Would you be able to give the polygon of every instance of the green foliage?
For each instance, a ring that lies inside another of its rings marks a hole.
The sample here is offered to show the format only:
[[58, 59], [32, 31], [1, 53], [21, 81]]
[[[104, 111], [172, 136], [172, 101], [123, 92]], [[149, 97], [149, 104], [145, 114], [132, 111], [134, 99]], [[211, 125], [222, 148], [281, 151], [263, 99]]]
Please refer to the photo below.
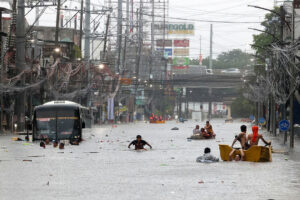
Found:
[[248, 100], [242, 96], [238, 98], [232, 103], [232, 117], [236, 118], [241, 117], [246, 118], [244, 117], [249, 117], [250, 115], [254, 113], [254, 109], [255, 109], [254, 105]]
[[157, 116], [163, 116], [164, 112], [166, 114], [174, 115], [173, 114], [175, 103], [175, 98], [167, 95], [166, 95], [161, 99], [160, 97], [159, 101], [159, 105], [158, 103], [156, 110], [155, 108], [154, 114]]
[[74, 45], [72, 51], [72, 58], [75, 59], [82, 58], [81, 52], [80, 48], [76, 45]]
[[[268, 49], [266, 48], [272, 43], [277, 41], [280, 37], [280, 21], [279, 16], [278, 16], [274, 13], [269, 12], [265, 16], [265, 20], [260, 24], [265, 27], [264, 30], [268, 33], [262, 33], [254, 35], [253, 36], [253, 43], [252, 48], [256, 51], [256, 55], [260, 56], [260, 58], [265, 57], [267, 57], [270, 53]], [[278, 13], [280, 13], [280, 9], [276, 6], [273, 10]], [[262, 60], [264, 63], [264, 59], [259, 59]]]
[[251, 60], [250, 60], [252, 56], [250, 54], [246, 53], [239, 49], [234, 49], [228, 52], [224, 52], [218, 55], [216, 62], [215, 64], [214, 62], [214, 67], [219, 69], [234, 68], [240, 68], [238, 69], [246, 68], [251, 62]]
[[[224, 52], [218, 55], [217, 59], [213, 59], [213, 68], [217, 69], [221, 69], [236, 68], [241, 69], [245, 68], [251, 64], [251, 60], [250, 59], [252, 58], [251, 54], [246, 53], [239, 49], [234, 49], [228, 52]], [[207, 57], [202, 60], [202, 64], [206, 66], [209, 66], [209, 57]]]
[[190, 63], [188, 64], [193, 65], [199, 65], [199, 59], [190, 59]]

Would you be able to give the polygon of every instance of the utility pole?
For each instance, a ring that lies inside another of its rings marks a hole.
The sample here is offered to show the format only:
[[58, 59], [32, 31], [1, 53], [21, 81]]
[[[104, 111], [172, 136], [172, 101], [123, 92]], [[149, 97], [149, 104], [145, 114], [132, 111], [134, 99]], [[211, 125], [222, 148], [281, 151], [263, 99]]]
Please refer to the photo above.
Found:
[[[165, 9], [165, 0], [163, 2], [163, 55], [165, 59], [165, 34], [166, 24], [165, 17], [166, 19], [165, 12], [166, 12]], [[164, 69], [165, 73], [165, 79], [167, 79], [167, 62], [166, 60], [165, 67], [165, 71]]]
[[[95, 38], [94, 37], [92, 40], [92, 52], [91, 59], [94, 60], [94, 42]], [[94, 19], [93, 26], [93, 36], [95, 37], [95, 30], [96, 24], [95, 26], [96, 21]]]
[[79, 43], [79, 47], [82, 54], [82, 36], [83, 32], [82, 34], [83, 24], [83, 0], [81, 0], [81, 4], [80, 15], [80, 32]]
[[123, 75], [126, 68], [126, 57], [127, 43], [129, 31], [129, 0], [127, 0], [126, 3], [126, 24], [125, 37], [124, 41], [123, 54], [122, 65], [123, 69], [122, 73]]
[[115, 72], [120, 72], [120, 67], [121, 55], [122, 39], [122, 0], [118, 0], [118, 15], [117, 20], [118, 18], [117, 25], [117, 46], [116, 50], [118, 51], [117, 57], [117, 61], [115, 67]]
[[[294, 90], [293, 92], [294, 79], [292, 78], [290, 78], [290, 91], [292, 94], [290, 96], [290, 110], [289, 114], [290, 126], [290, 148], [294, 148]], [[294, 2], [293, 4], [292, 13], [293, 11], [292, 18], [293, 23], [292, 21], [293, 26], [292, 31], [292, 37], [293, 45], [295, 42], [295, 11]], [[294, 68], [292, 68], [291, 71], [291, 75], [294, 76]], [[293, 58], [294, 60], [295, 63], [295, 58]]]
[[108, 14], [106, 26], [105, 35], [104, 39], [103, 54], [103, 58], [100, 60], [106, 61], [106, 53], [107, 39], [108, 32], [110, 19], [110, 14]]
[[149, 78], [151, 77], [153, 64], [154, 54], [154, 0], [152, 0], [152, 10], [151, 15], [152, 19], [151, 26], [151, 52], [150, 63]]
[[[140, 62], [142, 46], [143, 40], [142, 42], [143, 25], [143, 20], [142, 22], [143, 18], [142, 16], [143, 8], [143, 2], [144, 1], [140, 0], [139, 18], [138, 28], [139, 32], [138, 30], [138, 49], [136, 61], [136, 80], [140, 79], [139, 78], [139, 74]], [[137, 90], [137, 87], [136, 88]]]
[[200, 34], [200, 50], [199, 61], [199, 65], [202, 65], [202, 39]]
[[213, 50], [213, 45], [212, 47], [213, 43], [212, 45], [213, 37], [213, 26], [214, 25], [210, 24], [210, 50], [209, 65], [209, 69], [212, 69], [212, 63], [213, 65], [212, 60], [213, 52], [212, 54]]
[[55, 46], [58, 47], [58, 42], [59, 26], [60, 18], [60, 14], [61, 0], [58, 0], [57, 7], [56, 20], [56, 24], [55, 39]]
[[[25, 4], [24, 0], [19, 0], [18, 3], [18, 12], [17, 16], [16, 33], [16, 66], [19, 72], [19, 73], [26, 69], [27, 69], [25, 59]], [[24, 90], [23, 92], [20, 92], [20, 93], [16, 99], [17, 105], [17, 119], [18, 131], [22, 131], [24, 130], [25, 118], [25, 98], [26, 94]], [[22, 88], [25, 84], [25, 79], [24, 74], [21, 79], [21, 83], [20, 85]]]
[[39, 26], [39, 17], [38, 19], [39, 13], [39, 6], [37, 5], [35, 9], [35, 16], [37, 20], [35, 24], [37, 26]]
[[[0, 83], [2, 82], [3, 78], [3, 71], [4, 73], [3, 66], [3, 60], [2, 62], [3, 56], [3, 52], [4, 48], [3, 46], [4, 42], [2, 40], [2, 34], [1, 36], [2, 30], [2, 12], [0, 9], [0, 48], [1, 46], [0, 51], [0, 71], [1, 69], [0, 74]], [[4, 104], [4, 100], [3, 95], [4, 97], [3, 93], [1, 94], [0, 95], [0, 134], [1, 134], [3, 130], [2, 129], [3, 114]]]
[[84, 52], [84, 59], [85, 61], [89, 61], [90, 57], [90, 32], [91, 34], [90, 25], [90, 0], [86, 0], [85, 5], [85, 10], [86, 8], [85, 13], [86, 11], [85, 18], [85, 26], [84, 31], [85, 35]]
[[[284, 26], [285, 14], [284, 7], [282, 6], [280, 6], [280, 17], [281, 21], [280, 28], [280, 38], [283, 45], [284, 39]], [[282, 104], [280, 105], [281, 115], [281, 120], [286, 120], [286, 104]], [[287, 141], [287, 131], [284, 131], [284, 145]]]

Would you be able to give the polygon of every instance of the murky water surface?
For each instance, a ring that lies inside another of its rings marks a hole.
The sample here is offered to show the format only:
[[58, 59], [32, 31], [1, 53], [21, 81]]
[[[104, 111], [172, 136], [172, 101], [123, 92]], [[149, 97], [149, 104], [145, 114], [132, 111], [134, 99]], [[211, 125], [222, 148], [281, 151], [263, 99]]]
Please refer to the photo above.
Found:
[[[38, 143], [15, 142], [11, 140], [11, 136], [0, 136], [0, 200], [19, 199], [38, 200], [63, 199], [71, 199], [90, 200], [94, 199], [115, 200], [141, 200], [148, 200], [217, 199], [300, 199], [300, 172], [299, 151], [289, 155], [281, 154], [273, 154], [273, 162], [267, 163], [233, 162], [222, 162], [210, 164], [195, 163], [196, 157], [202, 155], [204, 147], [210, 147], [213, 154], [219, 157], [218, 144], [222, 143], [231, 144], [235, 134], [239, 132], [240, 123], [224, 124], [224, 120], [214, 120], [212, 123], [217, 136], [215, 140], [197, 141], [190, 141], [186, 139], [191, 133], [196, 122], [177, 123], [173, 121], [166, 124], [147, 124], [143, 123], [120, 125], [114, 128], [106, 126], [85, 130], [85, 141], [79, 146], [65, 146], [64, 150], [55, 149], [51, 146], [41, 150]], [[127, 149], [128, 142], [134, 139], [137, 134], [141, 134], [145, 140], [153, 146], [153, 150], [142, 152]], [[274, 148], [285, 151], [284, 147], [274, 141]], [[175, 126], [180, 129], [176, 131], [170, 130]]]

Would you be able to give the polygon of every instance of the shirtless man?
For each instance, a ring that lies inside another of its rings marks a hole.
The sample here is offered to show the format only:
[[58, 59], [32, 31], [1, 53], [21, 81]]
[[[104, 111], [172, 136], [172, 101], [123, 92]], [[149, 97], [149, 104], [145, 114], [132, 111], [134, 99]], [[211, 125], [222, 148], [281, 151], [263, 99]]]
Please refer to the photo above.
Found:
[[147, 150], [143, 147], [146, 145], [147, 145], [151, 148], [149, 149], [152, 149], [152, 146], [148, 143], [145, 141], [141, 139], [143, 138], [139, 135], [137, 135], [136, 138], [136, 140], [132, 141], [128, 146], [129, 149], [131, 145], [134, 145], [135, 146], [135, 150]]
[[241, 145], [242, 149], [247, 150], [249, 146], [247, 140], [246, 134], [247, 128], [245, 125], [243, 125], [239, 128], [241, 129], [241, 133], [238, 135], [236, 135], [234, 140], [231, 146], [233, 149], [233, 147], [237, 140], [238, 141], [239, 141]]
[[258, 126], [253, 126], [252, 129], [253, 133], [248, 135], [248, 139], [249, 143], [250, 146], [254, 145], [258, 145], [260, 139], [267, 145], [271, 145], [271, 142], [267, 142], [263, 137], [262, 134], [258, 134]]
[[212, 127], [212, 126], [209, 121], [206, 121], [206, 124], [204, 128], [205, 128], [206, 132], [212, 136], [216, 136], [216, 135], [213, 130]]
[[241, 160], [245, 160], [244, 153], [243, 151], [248, 149], [249, 147], [247, 140], [246, 134], [247, 128], [245, 125], [243, 125], [239, 128], [241, 129], [241, 133], [238, 135], [236, 135], [234, 140], [231, 146], [233, 149], [230, 153], [229, 156], [229, 160], [230, 162], [233, 158], [232, 159], [233, 153], [234, 153], [236, 149], [235, 148], [233, 148], [236, 141], [239, 141], [241, 145], [242, 148], [238, 150], [241, 152], [241, 155], [236, 155], [235, 160], [237, 161]]

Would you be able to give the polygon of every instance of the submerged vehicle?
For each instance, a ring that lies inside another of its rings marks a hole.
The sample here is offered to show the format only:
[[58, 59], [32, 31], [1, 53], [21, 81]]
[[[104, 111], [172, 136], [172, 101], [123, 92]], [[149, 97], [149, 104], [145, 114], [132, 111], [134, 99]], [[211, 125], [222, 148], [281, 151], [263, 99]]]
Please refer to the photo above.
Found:
[[90, 127], [92, 119], [90, 115], [89, 109], [78, 104], [74, 102], [68, 101], [52, 101], [39, 106], [35, 107], [34, 111], [33, 120], [33, 140], [43, 139], [47, 138], [51, 140], [61, 140], [80, 141], [82, 137], [82, 129], [86, 127]]
[[[245, 156], [245, 161], [256, 162], [271, 162], [272, 160], [272, 151], [271, 146], [268, 147], [264, 146], [259, 146], [253, 145], [255, 146], [251, 146], [248, 150], [244, 150]], [[228, 145], [222, 144], [220, 144], [219, 147], [221, 159], [224, 161], [228, 161], [229, 159], [229, 155], [233, 148]], [[238, 153], [240, 156], [240, 151], [238, 150], [236, 150], [233, 155], [234, 158]]]

